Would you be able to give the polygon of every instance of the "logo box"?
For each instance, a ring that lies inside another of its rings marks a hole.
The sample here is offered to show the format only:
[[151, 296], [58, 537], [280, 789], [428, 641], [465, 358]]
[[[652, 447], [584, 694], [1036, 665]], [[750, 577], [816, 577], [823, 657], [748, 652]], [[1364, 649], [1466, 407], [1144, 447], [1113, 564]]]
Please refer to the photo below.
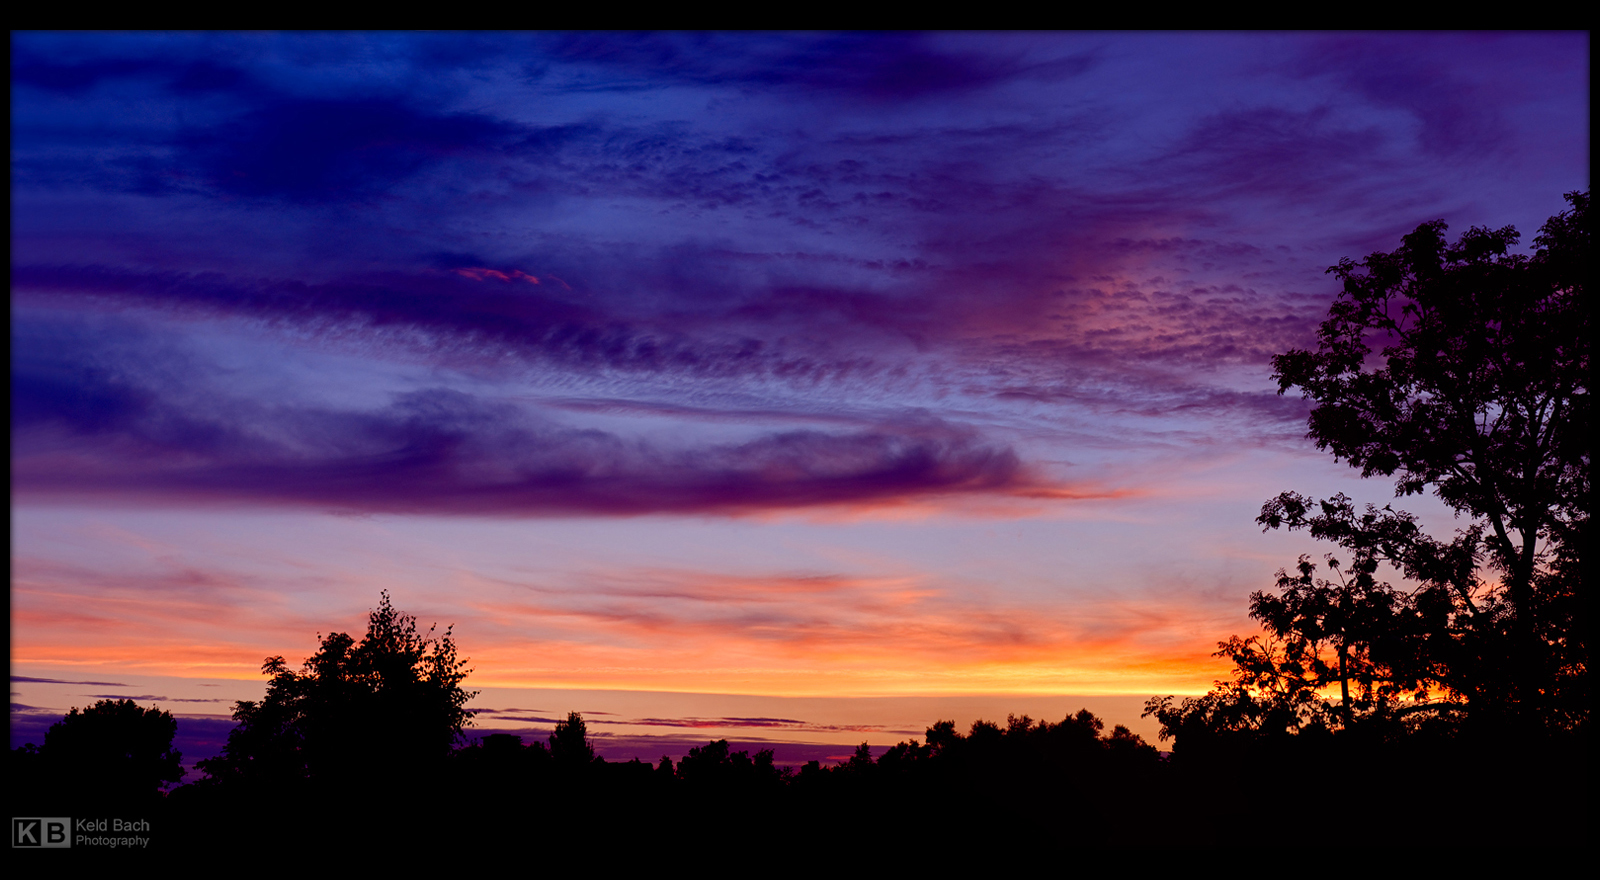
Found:
[[71, 847], [72, 827], [70, 818], [53, 818], [28, 817], [24, 818], [13, 818], [12, 848], [67, 848]]

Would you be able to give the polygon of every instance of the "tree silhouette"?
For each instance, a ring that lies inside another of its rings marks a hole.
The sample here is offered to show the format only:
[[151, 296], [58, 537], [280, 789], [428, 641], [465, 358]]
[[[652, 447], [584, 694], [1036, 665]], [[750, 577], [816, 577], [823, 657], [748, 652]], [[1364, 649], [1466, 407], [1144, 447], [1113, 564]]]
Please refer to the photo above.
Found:
[[166, 783], [176, 783], [184, 776], [180, 752], [172, 747], [177, 723], [170, 713], [155, 707], [143, 708], [132, 700], [102, 700], [84, 709], [74, 708], [47, 730], [42, 748], [20, 750], [23, 766], [14, 768], [23, 778], [22, 789], [36, 789], [42, 785], [53, 786], [82, 805], [84, 800], [129, 803], [154, 797]]
[[678, 777], [690, 792], [703, 795], [710, 794], [721, 796], [747, 796], [778, 791], [788, 779], [787, 772], [774, 764], [774, 752], [770, 749], [759, 750], [753, 757], [746, 750], [733, 750], [727, 740], [709, 741], [705, 746], [692, 748], [677, 766]]
[[558, 722], [549, 737], [551, 756], [558, 766], [572, 769], [585, 767], [595, 761], [595, 755], [593, 747], [587, 737], [587, 728], [580, 713], [569, 712], [568, 719]]
[[[1586, 624], [1579, 567], [1590, 519], [1589, 365], [1591, 309], [1586, 293], [1590, 236], [1587, 192], [1567, 194], [1570, 209], [1544, 224], [1531, 257], [1509, 253], [1517, 230], [1474, 228], [1448, 244], [1442, 220], [1420, 225], [1397, 250], [1330, 267], [1344, 288], [1320, 328], [1317, 351], [1293, 350], [1272, 359], [1280, 393], [1297, 387], [1314, 403], [1307, 436], [1366, 476], [1394, 477], [1396, 498], [1431, 491], [1465, 523], [1449, 540], [1424, 534], [1414, 516], [1389, 506], [1360, 508], [1345, 495], [1319, 501], [1288, 491], [1265, 504], [1257, 521], [1265, 528], [1304, 529], [1345, 549], [1348, 563], [1327, 556], [1326, 578], [1303, 556], [1295, 574], [1279, 572], [1278, 592], [1252, 595], [1251, 616], [1262, 622], [1267, 635], [1223, 642], [1218, 653], [1235, 661], [1235, 679], [1203, 698], [1153, 700], [1148, 707], [1169, 734], [1197, 727], [1296, 730], [1310, 725], [1350, 726], [1360, 717], [1457, 710], [1477, 722], [1574, 729], [1588, 719]], [[1402, 590], [1377, 578], [1381, 562], [1397, 568], [1413, 586]], [[1338, 707], [1324, 705], [1321, 694], [1337, 685]], [[1397, 697], [1408, 692], [1418, 702], [1401, 708]]]
[[386, 591], [369, 617], [366, 633], [359, 643], [345, 632], [329, 634], [299, 672], [289, 669], [282, 656], [266, 658], [262, 670], [273, 677], [264, 700], [237, 702], [234, 717], [239, 726], [230, 734], [222, 755], [198, 765], [214, 779], [279, 784], [303, 780], [362, 786], [397, 783], [406, 771], [428, 771], [447, 758], [473, 713], [463, 707], [474, 694], [460, 687], [469, 671], [458, 655], [449, 629], [438, 638], [418, 633], [415, 617], [395, 611]]

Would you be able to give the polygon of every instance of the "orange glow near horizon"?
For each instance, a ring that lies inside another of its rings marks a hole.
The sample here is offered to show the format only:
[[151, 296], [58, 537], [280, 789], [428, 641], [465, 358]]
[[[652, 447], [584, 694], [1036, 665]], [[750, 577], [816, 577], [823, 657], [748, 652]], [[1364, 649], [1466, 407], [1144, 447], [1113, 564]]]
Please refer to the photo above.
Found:
[[[281, 655], [297, 666], [333, 631], [359, 635], [382, 590], [422, 626], [448, 627], [472, 671], [468, 686], [847, 698], [976, 694], [1185, 695], [1204, 693], [1229, 672], [1227, 662], [1212, 656], [1220, 639], [1256, 632], [1244, 599], [1308, 541], [1259, 539], [1247, 516], [1225, 509], [1193, 484], [1225, 484], [1250, 498], [1261, 493], [1251, 481], [1276, 484], [1277, 473], [1244, 454], [1208, 470], [1173, 464], [1145, 470], [1153, 484], [1067, 503], [1045, 513], [998, 510], [1033, 500], [986, 498], [995, 510], [913, 510], [913, 505], [819, 509], [763, 517], [528, 520], [236, 512], [223, 516], [167, 509], [77, 511], [61, 505], [14, 508], [11, 650], [13, 667], [98, 670], [259, 683], [262, 658]], [[1232, 538], [1234, 521], [1246, 523], [1246, 540]]]
[[[1227, 669], [1212, 654], [1216, 640], [1178, 634], [1181, 613], [1170, 607], [1131, 608], [1126, 601], [1069, 619], [1056, 612], [964, 607], [930, 586], [898, 579], [770, 578], [761, 581], [655, 572], [598, 588], [580, 603], [554, 591], [541, 595], [524, 587], [512, 601], [470, 601], [453, 607], [454, 636], [478, 686], [611, 689], [791, 696], [877, 696], [988, 693], [1202, 693]], [[12, 664], [48, 667], [118, 668], [171, 676], [258, 679], [261, 658], [281, 654], [295, 663], [316, 651], [315, 635], [340, 629], [358, 634], [361, 620], [317, 621], [303, 612], [283, 617], [272, 609], [185, 602], [169, 593], [149, 602], [130, 589], [93, 599], [26, 582], [26, 571], [14, 590]]]
[[[527, 662], [525, 657], [482, 651], [473, 654], [468, 687], [549, 688], [731, 694], [786, 697], [865, 697], [994, 694], [1042, 695], [1068, 693], [1088, 695], [1161, 694], [1192, 695], [1206, 692], [1227, 671], [1204, 650], [1171, 656], [1130, 658], [1097, 656], [1093, 660], [1044, 657], [1016, 663], [949, 664], [933, 668], [908, 664], [886, 668], [879, 657], [805, 665], [704, 666], [699, 656], [677, 657], [643, 650], [640, 657], [619, 656], [615, 650], [581, 651], [570, 645], [550, 645], [544, 651], [573, 659], [559, 667]], [[155, 643], [90, 646], [62, 644], [24, 645], [12, 655], [13, 666], [129, 671], [178, 678], [215, 678], [261, 682], [260, 663], [273, 649], [256, 647], [257, 659], [245, 661], [250, 646], [181, 644], [175, 639]]]

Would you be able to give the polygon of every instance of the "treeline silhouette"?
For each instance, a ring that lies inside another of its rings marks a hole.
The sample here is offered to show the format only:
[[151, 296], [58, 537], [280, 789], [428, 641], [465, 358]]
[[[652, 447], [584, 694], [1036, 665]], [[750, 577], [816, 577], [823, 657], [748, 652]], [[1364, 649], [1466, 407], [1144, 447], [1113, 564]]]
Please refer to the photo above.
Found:
[[[37, 814], [155, 816], [157, 845], [182, 850], [245, 851], [275, 842], [323, 846], [380, 838], [425, 822], [427, 835], [562, 843], [635, 840], [639, 834], [692, 834], [753, 821], [771, 833], [914, 832], [954, 804], [987, 805], [939, 829], [945, 840], [1042, 839], [1089, 843], [1160, 840], [1148, 821], [1128, 822], [1146, 811], [1165, 767], [1155, 748], [1120, 725], [1105, 733], [1103, 722], [1084, 709], [1055, 723], [1012, 716], [1003, 725], [979, 720], [962, 733], [951, 720], [938, 722], [922, 738], [901, 742], [874, 756], [867, 742], [838, 765], [779, 766], [770, 748], [750, 753], [719, 739], [689, 750], [681, 759], [611, 761], [597, 756], [582, 716], [573, 712], [543, 741], [495, 733], [436, 754], [397, 752], [385, 730], [371, 729], [370, 755], [355, 749], [326, 750], [312, 739], [300, 741], [304, 754], [321, 756], [299, 766], [290, 743], [274, 743], [257, 756], [244, 754], [244, 735], [231, 742], [229, 753], [200, 763], [205, 778], [161, 794], [160, 785], [177, 779], [172, 766], [133, 761], [100, 777], [73, 772], [81, 753], [50, 738], [44, 749], [17, 749], [19, 797]], [[167, 712], [141, 710], [170, 724]]]
[[509, 841], [536, 838], [558, 844], [655, 835], [705, 833], [709, 825], [757, 822], [772, 831], [834, 833], [842, 826], [917, 834], [940, 804], [986, 804], [939, 831], [946, 840], [1010, 837], [1090, 842], [1153, 840], [1148, 822], [1131, 823], [1166, 777], [1158, 751], [1121, 725], [1110, 730], [1087, 709], [1053, 722], [1010, 716], [1003, 725], [979, 720], [962, 733], [951, 720], [938, 722], [921, 738], [894, 744], [875, 757], [867, 742], [839, 765], [779, 766], [771, 749], [750, 753], [719, 739], [689, 750], [679, 761], [610, 761], [597, 755], [581, 714], [571, 712], [542, 742], [499, 733], [469, 740], [465, 661], [459, 660], [451, 634], [419, 633], [414, 616], [398, 612], [385, 592], [360, 639], [336, 631], [296, 670], [276, 656], [262, 665], [270, 680], [264, 699], [236, 704], [235, 727], [220, 755], [198, 762], [202, 778], [162, 794], [162, 787], [182, 777], [170, 713], [121, 700], [74, 711], [50, 729], [43, 747], [15, 749], [13, 778], [31, 815], [114, 814], [154, 819], [157, 846], [244, 852], [283, 843], [290, 822], [294, 841], [324, 845], [383, 838], [420, 823], [441, 841], [462, 833]]
[[462, 845], [645, 848], [653, 842], [711, 837], [704, 845], [741, 853], [775, 835], [864, 835], [867, 846], [933, 851], [974, 846], [1212, 845], [1253, 827], [1264, 834], [1285, 823], [1320, 840], [1333, 828], [1391, 823], [1420, 838], [1457, 835], [1463, 815], [1491, 827], [1478, 842], [1571, 842], [1588, 833], [1587, 750], [1578, 737], [1480, 740], [1448, 713], [1366, 718], [1346, 727], [1218, 724], [1199, 712], [1180, 713], [1173, 751], [1165, 755], [1120, 724], [1111, 729], [1086, 709], [1054, 722], [1012, 716], [1003, 724], [979, 720], [963, 732], [947, 720], [874, 756], [866, 742], [838, 765], [779, 766], [771, 749], [749, 753], [719, 739], [691, 749], [680, 761], [610, 761], [597, 755], [582, 716], [573, 712], [542, 741], [499, 733], [467, 741], [465, 670], [448, 638], [418, 637], [413, 617], [395, 612], [385, 594], [362, 641], [337, 632], [296, 672], [274, 656], [264, 666], [273, 678], [264, 701], [238, 703], [235, 728], [222, 754], [199, 763], [203, 778], [162, 793], [182, 776], [171, 714], [122, 700], [76, 709], [50, 729], [43, 746], [13, 750], [13, 801], [24, 815], [112, 815], [151, 820], [153, 847], [170, 851], [265, 852], [366, 846], [381, 840], [425, 851]]

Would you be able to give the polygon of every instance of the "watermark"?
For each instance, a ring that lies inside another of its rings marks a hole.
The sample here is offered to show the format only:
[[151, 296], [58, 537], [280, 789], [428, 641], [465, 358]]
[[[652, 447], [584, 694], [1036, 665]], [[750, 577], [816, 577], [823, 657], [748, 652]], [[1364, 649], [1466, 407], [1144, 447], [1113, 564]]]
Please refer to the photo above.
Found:
[[97, 848], [104, 849], [144, 849], [150, 845], [151, 822], [147, 819], [109, 818], [28, 817], [14, 817], [12, 821], [12, 848], [35, 849]]
[[14, 817], [12, 821], [12, 848], [69, 848], [71, 844], [71, 819], [62, 817], [50, 818], [36, 817], [18, 818]]

